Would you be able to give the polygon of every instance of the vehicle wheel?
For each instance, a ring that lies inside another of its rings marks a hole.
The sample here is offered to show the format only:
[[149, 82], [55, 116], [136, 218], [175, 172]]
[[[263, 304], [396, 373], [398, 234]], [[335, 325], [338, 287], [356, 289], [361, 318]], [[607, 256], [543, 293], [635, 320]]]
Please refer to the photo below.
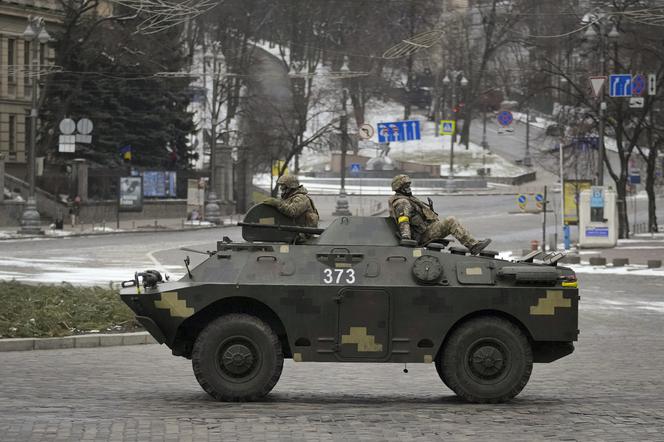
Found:
[[196, 340], [192, 354], [192, 364], [195, 375], [199, 383], [206, 392], [219, 401], [252, 401], [262, 398], [270, 392], [277, 382], [281, 374], [283, 366], [283, 354], [279, 339], [270, 327], [258, 318], [245, 314], [230, 314], [221, 317], [208, 324]]
[[452, 390], [445, 376], [443, 371], [441, 357], [437, 357], [434, 362], [435, 367], [438, 374], [440, 378], [446, 387]]
[[484, 317], [468, 321], [455, 330], [448, 340], [443, 352], [441, 377], [454, 392], [467, 401], [479, 403], [495, 403], [507, 401], [516, 396], [526, 385], [532, 371], [533, 356], [530, 345], [525, 335], [515, 324], [497, 317]]

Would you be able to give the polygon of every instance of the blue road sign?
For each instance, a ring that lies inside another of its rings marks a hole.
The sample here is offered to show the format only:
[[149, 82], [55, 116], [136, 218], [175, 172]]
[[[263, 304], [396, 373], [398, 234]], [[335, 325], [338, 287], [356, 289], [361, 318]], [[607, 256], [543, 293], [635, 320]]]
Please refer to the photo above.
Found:
[[502, 126], [506, 126], [510, 125], [513, 121], [513, 116], [511, 112], [507, 111], [503, 111], [498, 114], [497, 119], [498, 123], [502, 125]]
[[390, 122], [382, 123], [378, 123], [377, 127], [378, 135], [378, 143], [411, 141], [421, 139], [420, 122], [417, 120], [409, 120], [407, 121]]
[[519, 195], [518, 199], [518, 203], [520, 204], [524, 204], [526, 201], [526, 196], [524, 195]]
[[647, 81], [645, 75], [639, 74], [633, 77], [631, 82], [632, 86], [632, 96], [641, 96], [645, 94], [647, 85]]
[[629, 183], [632, 184], [641, 184], [641, 177], [639, 173], [637, 173], [631, 172], [634, 174], [629, 175]]
[[629, 74], [616, 74], [609, 76], [610, 94], [609, 92], [610, 97], [632, 97], [632, 76]]
[[543, 200], [543, 195], [541, 194], [536, 194], [535, 198], [537, 202], [542, 202]]
[[361, 171], [361, 165], [358, 163], [352, 163], [350, 167], [351, 172], [358, 173]]

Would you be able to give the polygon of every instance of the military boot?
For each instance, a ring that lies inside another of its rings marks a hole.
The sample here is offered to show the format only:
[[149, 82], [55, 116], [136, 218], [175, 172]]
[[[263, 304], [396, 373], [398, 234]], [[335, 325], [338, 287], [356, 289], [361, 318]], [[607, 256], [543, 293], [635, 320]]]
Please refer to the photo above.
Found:
[[476, 255], [480, 253], [483, 250], [490, 244], [492, 240], [490, 239], [484, 239], [478, 241], [469, 248], [470, 254], [472, 255]]

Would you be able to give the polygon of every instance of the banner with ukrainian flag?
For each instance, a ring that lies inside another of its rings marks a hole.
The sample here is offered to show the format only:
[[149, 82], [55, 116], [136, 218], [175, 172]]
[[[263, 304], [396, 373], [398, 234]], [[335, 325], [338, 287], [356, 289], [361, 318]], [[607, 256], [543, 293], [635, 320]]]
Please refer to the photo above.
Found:
[[132, 149], [131, 145], [124, 145], [120, 150], [122, 157], [125, 161], [131, 161], [132, 157]]

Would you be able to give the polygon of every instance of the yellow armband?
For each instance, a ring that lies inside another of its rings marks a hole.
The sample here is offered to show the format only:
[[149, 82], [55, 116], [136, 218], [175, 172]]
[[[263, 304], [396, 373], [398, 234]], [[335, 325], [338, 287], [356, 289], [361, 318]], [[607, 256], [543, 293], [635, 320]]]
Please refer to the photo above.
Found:
[[405, 222], [409, 222], [409, 217], [405, 216], [400, 216], [398, 219], [398, 224], [405, 223]]

